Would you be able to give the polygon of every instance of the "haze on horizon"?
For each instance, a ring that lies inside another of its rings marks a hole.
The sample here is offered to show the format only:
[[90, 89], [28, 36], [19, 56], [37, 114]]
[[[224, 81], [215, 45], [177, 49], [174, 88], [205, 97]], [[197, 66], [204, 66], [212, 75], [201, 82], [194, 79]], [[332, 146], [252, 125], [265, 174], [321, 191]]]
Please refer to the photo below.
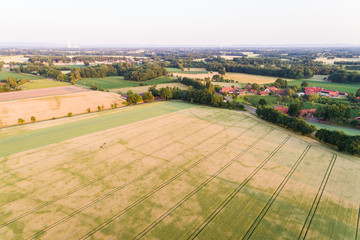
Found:
[[101, 1], [89, 0], [69, 1], [71, 0], [55, 1], [36, 0], [30, 1], [21, 0], [17, 1], [8, 1], [2, 5], [0, 43], [48, 43], [65, 45], [68, 40], [72, 43], [82, 46], [97, 45], [202, 45], [216, 45], [257, 44], [271, 45], [286, 44], [347, 44], [360, 45], [360, 27], [358, 19], [358, 9], [360, 9], [360, 0], [322, 0], [312, 1], [308, 0], [298, 1], [274, 0], [275, 1], [259, 0], [248, 1], [240, 0], [232, 0], [216, 1], [212, 0], [178, 1], [152, 0], [125, 1], [107, 0]]

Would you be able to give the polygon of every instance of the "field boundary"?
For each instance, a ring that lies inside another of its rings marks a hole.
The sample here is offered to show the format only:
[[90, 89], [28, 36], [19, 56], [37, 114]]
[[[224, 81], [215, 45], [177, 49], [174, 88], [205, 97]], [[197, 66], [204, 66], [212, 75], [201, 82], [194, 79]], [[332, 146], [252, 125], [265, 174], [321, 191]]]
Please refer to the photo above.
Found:
[[293, 174], [304, 158], [312, 146], [308, 145], [294, 164], [283, 180], [277, 188], [262, 210], [253, 223], [247, 231], [242, 239], [250, 239], [251, 236], [258, 226], [263, 218], [271, 207], [274, 202]]
[[[86, 239], [90, 237], [98, 231], [100, 230], [124, 214], [128, 211], [136, 206], [157, 192], [168, 185], [187, 172], [219, 151], [223, 148], [231, 143], [237, 139], [250, 129], [248, 128], [233, 138], [220, 145], [220, 146], [201, 158], [186, 168], [179, 172], [175, 175], [149, 192], [122, 210], [118, 212], [99, 225], [88, 232], [79, 239]], [[253, 127], [257, 125], [256, 123]]]
[[252, 173], [247, 176], [245, 180], [238, 185], [225, 199], [203, 222], [187, 239], [195, 239], [208, 225], [232, 200], [246, 185], [265, 165], [266, 163], [270, 161], [275, 154], [282, 148], [291, 137], [291, 135], [288, 135], [274, 150], [270, 153], [260, 165], [256, 167], [256, 168]]
[[301, 231], [299, 235], [298, 240], [302, 239], [306, 239], [307, 234], [310, 228], [311, 224], [321, 200], [323, 193], [325, 189], [335, 163], [337, 158], [337, 154], [333, 154], [332, 158], [326, 171], [318, 190], [309, 212], [304, 223]]
[[237, 155], [226, 164], [222, 167], [216, 172], [204, 181], [192, 191], [189, 193], [172, 207], [163, 214], [153, 222], [136, 236], [135, 235], [134, 239], [140, 239], [143, 237], [154, 228], [162, 221], [188, 200], [209, 183], [216, 177], [225, 170], [246, 153], [263, 139], [273, 131], [273, 129], [270, 130], [266, 132], [266, 133], [256, 140], [250, 145], [240, 153]]

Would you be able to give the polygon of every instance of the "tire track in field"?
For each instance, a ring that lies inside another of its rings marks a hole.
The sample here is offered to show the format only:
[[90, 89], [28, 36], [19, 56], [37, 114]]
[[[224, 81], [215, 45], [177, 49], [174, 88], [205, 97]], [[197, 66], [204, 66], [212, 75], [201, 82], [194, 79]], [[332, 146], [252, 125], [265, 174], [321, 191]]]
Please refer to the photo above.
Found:
[[[73, 163], [74, 161], [75, 160], [70, 160], [66, 162], [63, 162], [60, 164], [47, 169], [36, 174], [31, 175], [24, 178], [21, 178], [13, 182], [8, 183], [3, 186], [0, 187], [0, 189], [7, 186], [12, 185], [17, 183], [28, 179], [37, 175], [45, 173], [51, 170], [53, 170], [69, 163]], [[96, 151], [88, 153], [80, 157], [75, 161], [79, 161], [92, 155], [99, 152], [101, 150], [96, 150]], [[164, 126], [160, 126], [156, 128], [155, 128], [144, 132], [146, 133], [155, 131], [155, 130], [170, 126], [170, 125], [174, 123], [169, 123]], [[169, 132], [167, 132], [151, 139], [151, 141], [156, 139], [157, 138], [165, 136], [169, 134]], [[11, 171], [15, 170], [32, 165], [30, 164], [22, 166], [20, 168], [14, 169]], [[172, 133], [183, 127], [180, 127], [170, 132], [171, 133]], [[117, 144], [116, 142], [113, 143], [108, 145], [108, 147]], [[76, 149], [78, 150], [78, 148], [67, 150], [63, 152], [65, 152], [70, 151]], [[50, 158], [45, 158], [40, 160], [40, 161], [47, 160]], [[116, 134], [120, 134], [124, 132], [125, 131], [120, 131], [120, 133], [113, 133]], [[108, 136], [105, 137], [100, 140], [104, 140], [108, 138]], [[136, 136], [137, 137], [145, 133], [141, 133]], [[116, 154], [111, 157], [118, 155]], [[90, 140], [90, 142], [92, 141], [94, 140]], [[99, 140], [100, 139], [96, 140], [99, 141]]]
[[[223, 148], [231, 143], [237, 139], [250, 129], [251, 128], [248, 128], [239, 134], [235, 137], [229, 140], [198, 160], [189, 166], [178, 173], [174, 176], [163, 183], [140, 198], [133, 203], [129, 205], [125, 208], [114, 215], [105, 221], [101, 224], [91, 230], [81, 237], [80, 239], [86, 239], [90, 237], [97, 232], [130, 210], [151, 196], [171, 183], [201, 163], [219, 151]], [[253, 127], [257, 125], [256, 123]]]
[[294, 164], [283, 180], [278, 187], [260, 213], [253, 223], [247, 231], [242, 239], [250, 239], [250, 238], [263, 218], [271, 207], [274, 202], [277, 198], [286, 184], [293, 174], [304, 158], [308, 152], [311, 148], [311, 145], [308, 145]]
[[187, 239], [195, 239], [208, 225], [232, 200], [246, 185], [264, 166], [267, 162], [271, 160], [274, 155], [282, 148], [291, 137], [291, 135], [288, 135], [280, 144], [280, 145], [275, 148], [265, 159], [252, 173], [247, 176], [245, 180], [238, 185], [228, 196], [203, 222]]
[[310, 228], [311, 224], [321, 200], [324, 191], [334, 166], [337, 158], [337, 154], [333, 154], [332, 158], [326, 171], [322, 181], [319, 188], [312, 205], [306, 219], [304, 223], [301, 231], [299, 235], [298, 240], [302, 239], [306, 239], [306, 237]]
[[[161, 164], [153, 168], [148, 170], [142, 174], [119, 186], [95, 200], [92, 201], [79, 208], [68, 215], [49, 225], [33, 235], [28, 238], [28, 239], [32, 239], [37, 237], [46, 231], [47, 231], [65, 222], [74, 216], [80, 213], [95, 204], [109, 197], [120, 190], [131, 184], [136, 182], [145, 176], [159, 169], [169, 163], [176, 158], [180, 156], [184, 153], [202, 144], [218, 135], [223, 130], [219, 130], [221, 131], [215, 133], [199, 143], [194, 146], [190, 146], [185, 150], [180, 153], [179, 153], [168, 159], [168, 161], [164, 162]], [[214, 124], [209, 124], [212, 125]], [[197, 133], [192, 133], [195, 134]]]
[[[161, 222], [178, 208], [199, 191], [209, 183], [216, 177], [221, 173], [224, 171], [236, 161], [239, 159], [252, 148], [269, 134], [272, 130], [270, 130], [258, 139], [256, 140], [244, 150], [236, 156], [221, 168], [218, 171], [203, 182], [197, 187], [169, 209], [164, 213], [137, 235], [133, 238], [136, 239], [140, 239], [143, 237], [153, 229]], [[285, 142], [290, 138], [289, 136]]]
[[358, 238], [359, 227], [360, 221], [360, 206], [359, 204], [359, 209], [358, 213], [357, 224], [355, 236], [355, 240], [359, 239]]
[[[105, 178], [116, 173], [121, 170], [153, 154], [159, 151], [161, 151], [165, 148], [170, 146], [174, 144], [173, 142], [170, 143], [157, 149], [151, 153], [147, 155], [139, 157], [131, 161], [125, 165], [121, 166], [117, 168], [113, 169], [100, 177], [97, 178], [83, 185], [81, 185], [73, 189], [68, 192], [53, 199], [52, 200], [40, 205], [37, 207], [29, 211], [19, 215], [16, 217], [0, 225], [0, 229], [27, 216], [35, 212], [68, 196], [78, 191], [95, 183], [100, 181]], [[184, 139], [200, 131], [205, 129], [211, 125], [212, 124], [210, 124], [205, 127], [198, 130], [178, 140]], [[224, 130], [220, 130], [219, 132], [223, 131]]]
[[[100, 164], [105, 160], [98, 160], [101, 161], [101, 162], [97, 162], [89, 166], [84, 169], [81, 169], [77, 171], [73, 172], [71, 172], [71, 175], [61, 178], [50, 183], [46, 183], [46, 184], [40, 187], [34, 189], [16, 198], [11, 199], [8, 201], [4, 203], [0, 204], [0, 208], [10, 203], [24, 198], [40, 190], [48, 187], [59, 182], [66, 180], [66, 179], [74, 177], [74, 174], [77, 174], [90, 169], [93, 167], [96, 167], [96, 165]], [[183, 126], [181, 127], [176, 129], [170, 132], [167, 132], [158, 136], [156, 136], [150, 140], [149, 139], [150, 142], [157, 139], [167, 135], [174, 132], [178, 131], [178, 130], [183, 128]], [[63, 163], [63, 164], [55, 166], [55, 167], [47, 169], [45, 171], [38, 173], [41, 174], [57, 168], [67, 163]], [[110, 159], [118, 156], [119, 154], [120, 153], [115, 153], [106, 159]], [[36, 176], [36, 174], [27, 178], [21, 179], [18, 181], [14, 183], [17, 183], [26, 180], [31, 177]], [[81, 158], [77, 159], [77, 161], [79, 161], [87, 157], [88, 155], [87, 153], [87, 155], [81, 157]], [[213, 124], [210, 124], [205, 127], [198, 130], [200, 131], [203, 130], [208, 127], [212, 125]], [[143, 143], [141, 143], [132, 148], [134, 148], [143, 145]], [[108, 146], [112, 146], [117, 143], [113, 143]], [[12, 184], [8, 184], [3, 187], [10, 185]], [[127, 152], [128, 149], [123, 150]], [[160, 128], [164, 127], [163, 125], [162, 127], [158, 127]], [[147, 155], [142, 153], [142, 155]], [[190, 134], [191, 135], [195, 133]], [[126, 167], [128, 166], [127, 164]]]
[[[47, 160], [52, 158], [52, 157], [60, 155], [67, 152], [72, 151], [74, 150], [79, 151], [79, 147], [74, 147], [52, 155], [50, 157], [33, 161], [29, 164], [24, 165], [16, 168], [14, 168], [6, 172], [1, 173], [0, 176], [0, 177], [4, 176], [2, 175], [11, 174], [12, 171], [14, 171], [30, 166], [34, 164], [42, 161], [46, 159]], [[130, 132], [138, 127], [139, 126], [135, 126], [128, 129], [124, 129], [119, 131], [117, 134], [121, 134], [125, 132]], [[26, 157], [24, 156], [21, 156], [13, 158], [12, 157], [11, 161], [21, 158]], [[152, 131], [156, 129], [162, 128], [165, 126], [161, 126], [147, 131], [145, 132], [149, 132]], [[94, 141], [90, 139], [90, 141], [84, 143], [83, 146], [85, 146], [89, 143], [91, 143]], [[59, 146], [55, 145], [44, 150], [47, 150], [52, 149]], [[102, 141], [108, 138], [108, 136], [98, 139]], [[101, 133], [99, 133], [94, 136], [100, 136], [104, 135]], [[92, 154], [93, 153], [90, 153], [82, 157], [84, 158]], [[170, 122], [171, 123], [167, 124], [165, 125], [167, 126], [174, 123]], [[7, 161], [1, 161], [0, 163], [4, 163]], [[65, 145], [69, 145], [73, 143], [68, 143]], [[45, 149], [41, 149], [38, 151], [42, 151]], [[64, 141], [71, 140], [69, 139], [68, 139]], [[28, 153], [31, 154], [35, 154], [33, 153]], [[38, 152], [37, 150], [35, 153]]]

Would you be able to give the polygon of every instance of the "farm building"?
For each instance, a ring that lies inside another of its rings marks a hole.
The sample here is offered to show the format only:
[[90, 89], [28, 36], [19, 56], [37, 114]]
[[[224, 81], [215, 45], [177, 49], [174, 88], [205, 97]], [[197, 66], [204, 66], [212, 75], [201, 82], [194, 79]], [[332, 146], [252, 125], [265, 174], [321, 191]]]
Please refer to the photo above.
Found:
[[221, 89], [221, 93], [225, 93], [232, 94], [237, 93], [238, 95], [239, 91], [239, 90], [236, 86], [235, 88], [229, 87], [224, 87]]

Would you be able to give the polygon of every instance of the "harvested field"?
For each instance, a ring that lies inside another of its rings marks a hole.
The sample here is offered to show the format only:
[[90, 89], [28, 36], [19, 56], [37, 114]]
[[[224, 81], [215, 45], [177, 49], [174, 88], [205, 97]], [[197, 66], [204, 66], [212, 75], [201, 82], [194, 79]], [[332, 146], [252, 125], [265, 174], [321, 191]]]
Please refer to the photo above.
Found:
[[271, 77], [265, 76], [255, 75], [240, 73], [226, 73], [225, 75], [225, 79], [229, 79], [237, 81], [240, 83], [243, 83], [248, 84], [246, 83], [254, 84], [252, 83], [265, 84], [273, 83], [276, 81], [277, 77]]
[[71, 93], [86, 92], [90, 90], [74, 86], [65, 86], [63, 87], [58, 87], [39, 89], [24, 91], [16, 91], [12, 92], [0, 93], [0, 102], [7, 101], [23, 99], [40, 97], [56, 95], [67, 94]]
[[301, 137], [262, 121], [247, 113], [199, 106], [176, 102], [162, 102], [125, 108], [106, 115], [17, 133], [0, 138], [0, 162], [3, 166], [0, 170], [0, 239], [221, 239], [354, 239], [357, 233], [360, 196], [358, 175], [360, 164], [358, 158], [336, 152], [310, 139]]
[[[120, 92], [126, 95], [127, 91], [131, 90], [135, 93], [136, 93], [140, 94], [148, 91], [149, 87], [151, 87], [151, 85], [146, 86], [130, 87], [125, 88], [111, 89], [111, 92], [115, 92], [116, 93]], [[188, 86], [185, 85], [180, 83], [166, 83], [162, 84], [157, 84], [156, 87], [158, 89], [166, 87], [172, 87], [170, 88], [177, 87], [183, 90], [188, 89]]]
[[216, 72], [210, 73], [212, 72], [204, 73], [187, 73], [184, 71], [185, 72], [177, 73], [173, 73], [174, 76], [181, 77], [185, 77], [197, 79], [203, 79], [209, 77], [211, 79], [213, 76], [219, 74]]
[[324, 63], [327, 64], [334, 64], [334, 62], [349, 61], [357, 62], [360, 61], [360, 58], [336, 58], [332, 59], [322, 58], [316, 58], [315, 62], [316, 61], [319, 61]]
[[0, 126], [14, 125], [18, 123], [18, 118], [22, 118], [26, 122], [30, 122], [31, 116], [35, 117], [37, 121], [67, 116], [70, 111], [73, 114], [85, 113], [89, 107], [93, 111], [97, 111], [97, 107], [102, 105], [108, 110], [111, 106], [109, 105], [116, 103], [121, 107], [123, 100], [117, 94], [97, 91], [86, 91], [84, 92], [79, 92], [71, 94], [55, 95], [51, 96], [17, 100], [0, 102]]

